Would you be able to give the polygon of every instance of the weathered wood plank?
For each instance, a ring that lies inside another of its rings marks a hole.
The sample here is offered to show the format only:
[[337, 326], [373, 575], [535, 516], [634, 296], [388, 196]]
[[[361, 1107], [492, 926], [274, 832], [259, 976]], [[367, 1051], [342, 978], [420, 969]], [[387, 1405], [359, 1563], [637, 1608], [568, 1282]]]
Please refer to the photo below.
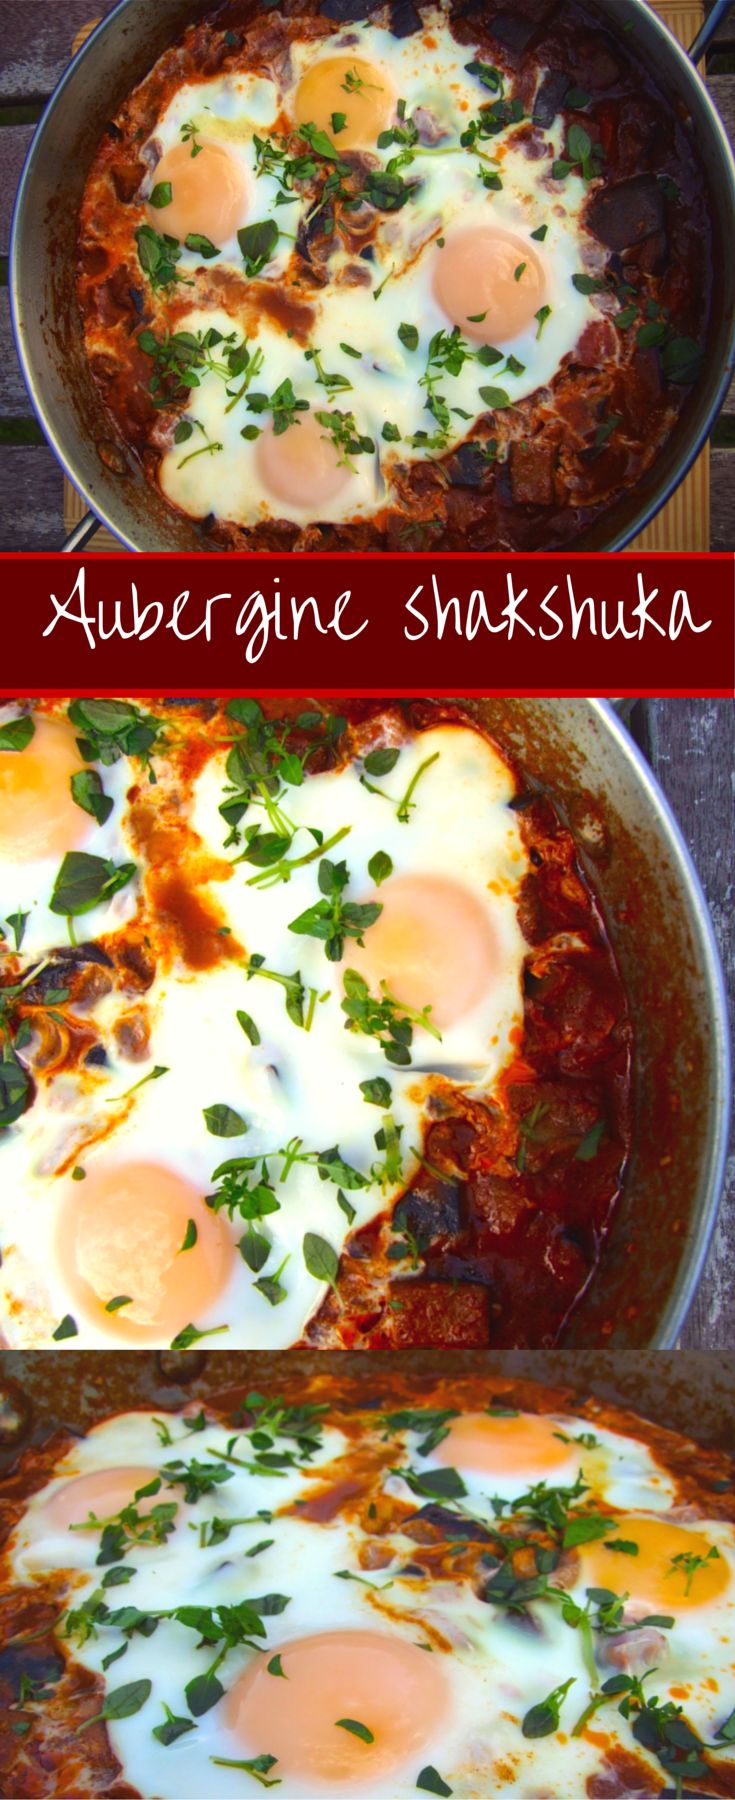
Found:
[[5, 420], [26, 419], [31, 416], [32, 410], [16, 353], [11, 327], [9, 295], [7, 289], [0, 289], [0, 418]]
[[712, 550], [732, 551], [735, 544], [735, 450], [722, 449], [711, 452], [711, 529], [710, 546]]
[[34, 133], [35, 128], [33, 124], [0, 128], [0, 255], [8, 255], [11, 224], [16, 195], [23, 167]]
[[64, 540], [63, 511], [63, 475], [52, 452], [46, 445], [32, 446], [0, 446], [0, 549], [12, 551], [43, 550], [60, 550]]
[[[675, 811], [700, 874], [711, 911], [735, 1016], [735, 822], [732, 799], [735, 776], [735, 711], [731, 702], [696, 699], [656, 700], [648, 703], [651, 760], [655, 771]], [[688, 1348], [731, 1349], [735, 1339], [735, 1141], [734, 1137], [725, 1197], [711, 1256], [681, 1342]]]
[[720, 113], [731, 143], [735, 141], [735, 74], [715, 75], [708, 77], [707, 86], [712, 98]]
[[0, 102], [46, 97], [55, 87], [70, 59], [74, 40], [80, 28], [111, 10], [115, 0], [21, 0], [0, 0], [0, 40], [3, 46], [3, 67], [0, 73]]

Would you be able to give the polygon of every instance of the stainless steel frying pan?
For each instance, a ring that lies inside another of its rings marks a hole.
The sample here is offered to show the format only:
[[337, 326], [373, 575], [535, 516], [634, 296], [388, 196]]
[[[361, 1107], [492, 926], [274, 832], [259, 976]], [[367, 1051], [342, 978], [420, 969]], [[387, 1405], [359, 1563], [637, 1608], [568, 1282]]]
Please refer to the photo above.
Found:
[[[130, 549], [188, 554], [205, 548], [194, 523], [171, 512], [151, 487], [136, 460], [117, 442], [110, 455], [111, 421], [102, 406], [87, 366], [75, 293], [77, 216], [88, 172], [107, 122], [165, 49], [188, 24], [212, 8], [208, 0], [122, 0], [89, 39], [64, 76], [35, 135], [19, 190], [12, 235], [10, 285], [17, 346], [32, 402], [54, 452], [91, 511], [64, 548], [79, 550], [102, 522]], [[620, 549], [650, 521], [682, 480], [710, 432], [729, 387], [735, 364], [735, 163], [724, 129], [695, 65], [734, 0], [717, 0], [688, 56], [644, 0], [586, 0], [609, 32], [637, 51], [683, 121], [706, 172], [717, 275], [703, 371], [661, 456], [639, 485], [577, 541], [579, 549]]]

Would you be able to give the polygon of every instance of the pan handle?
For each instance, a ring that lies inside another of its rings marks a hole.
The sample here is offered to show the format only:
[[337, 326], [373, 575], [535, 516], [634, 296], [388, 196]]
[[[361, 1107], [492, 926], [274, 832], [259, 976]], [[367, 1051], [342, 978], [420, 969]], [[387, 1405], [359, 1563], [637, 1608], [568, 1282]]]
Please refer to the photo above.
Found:
[[701, 61], [716, 33], [730, 12], [734, 0], [715, 0], [710, 11], [688, 52], [691, 61], [696, 65]]
[[68, 537], [62, 547], [62, 553], [69, 554], [82, 550], [100, 528], [100, 520], [91, 512], [87, 512]]

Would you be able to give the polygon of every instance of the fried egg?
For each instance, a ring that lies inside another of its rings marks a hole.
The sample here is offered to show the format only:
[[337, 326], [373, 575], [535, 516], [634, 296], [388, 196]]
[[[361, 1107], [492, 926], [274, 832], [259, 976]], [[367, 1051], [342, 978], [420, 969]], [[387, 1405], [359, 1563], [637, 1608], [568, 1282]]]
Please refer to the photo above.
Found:
[[[366, 749], [283, 790], [285, 879], [250, 860], [243, 832], [228, 830], [230, 722], [192, 747], [173, 725], [154, 754], [154, 785], [131, 758], [104, 771], [105, 788], [115, 775], [123, 797], [88, 843], [123, 847], [134, 877], [115, 901], [79, 921], [80, 947], [63, 948], [65, 923], [47, 911], [57, 863], [32, 864], [48, 974], [50, 1001], [35, 985], [40, 927], [11, 967], [28, 984], [27, 1102], [0, 1138], [3, 1332], [14, 1345], [46, 1344], [58, 1328], [70, 1347], [169, 1345], [211, 1335], [235, 1347], [279, 1348], [297, 1342], [325, 1294], [347, 1237], [390, 1208], [417, 1173], [435, 1094], [492, 1094], [516, 1050], [523, 1019], [522, 971], [526, 948], [516, 907], [528, 863], [512, 801], [515, 781], [487, 738], [461, 722], [397, 736], [391, 716], [379, 723], [391, 772], [373, 779]], [[325, 955], [324, 930], [309, 925], [323, 903], [322, 870], [341, 870], [343, 901], [372, 922], [344, 940], [336, 962]], [[392, 1039], [350, 1027], [351, 981], [408, 1023], [410, 1049], [386, 1058]], [[60, 709], [40, 717], [39, 740], [69, 728]], [[256, 833], [265, 814], [255, 806], [246, 813], [245, 828]], [[99, 916], [103, 948], [85, 935]]]
[[[678, 1480], [629, 1419], [628, 1432], [566, 1413], [529, 1412], [490, 1402], [482, 1378], [474, 1377], [470, 1402], [442, 1386], [443, 1411], [431, 1412], [425, 1382], [416, 1411], [405, 1410], [405, 1381], [398, 1412], [378, 1414], [356, 1401], [309, 1411], [314, 1385], [306, 1379], [298, 1408], [255, 1394], [229, 1420], [206, 1408], [156, 1416], [144, 1411], [110, 1418], [52, 1462], [14, 1527], [8, 1553], [12, 1581], [57, 1593], [65, 1576], [65, 1606], [56, 1627], [63, 1654], [102, 1680], [109, 1696], [133, 1689], [130, 1711], [112, 1704], [106, 1728], [125, 1781], [163, 1800], [234, 1799], [244, 1778], [278, 1781], [285, 1800], [368, 1793], [371, 1800], [405, 1800], [422, 1790], [479, 1799], [510, 1790], [524, 1800], [583, 1792], [607, 1779], [622, 1754], [639, 1793], [659, 1791], [664, 1772], [649, 1735], [634, 1730], [642, 1706], [663, 1707], [697, 1735], [726, 1780], [734, 1752], [723, 1729], [735, 1702], [732, 1667], [735, 1620], [735, 1531], [725, 1518], [709, 1518], [701, 1500], [689, 1505], [684, 1526]], [[542, 1578], [510, 1608], [494, 1594], [499, 1570], [528, 1572], [535, 1542], [551, 1548]], [[686, 1539], [692, 1604], [666, 1571]], [[102, 1696], [77, 1686], [75, 1728], [101, 1710]], [[107, 1580], [102, 1530], [116, 1532], [114, 1580]], [[610, 1552], [601, 1539], [625, 1530], [628, 1552]], [[659, 1506], [662, 1488], [668, 1493], [663, 1517], [641, 1507], [641, 1494]], [[491, 1494], [469, 1491], [481, 1463]], [[631, 1676], [639, 1684], [627, 1712], [618, 1710]], [[445, 1419], [446, 1437], [429, 1449], [437, 1418]], [[553, 1506], [551, 1528], [538, 1523], [542, 1505]], [[557, 1718], [539, 1720], [538, 1709], [552, 1704]], [[624, 1484], [637, 1510], [625, 1510]]]
[[[379, 25], [356, 24], [291, 44], [287, 65], [279, 63], [271, 75], [228, 75], [175, 91], [143, 151], [151, 171], [141, 191], [149, 227], [178, 240], [175, 329], [193, 343], [214, 331], [226, 346], [247, 347], [249, 373], [232, 380], [225, 352], [199, 362], [177, 437], [162, 429], [159, 480], [167, 501], [192, 516], [227, 519], [246, 527], [271, 518], [303, 523], [372, 517], [390, 500], [401, 466], [459, 445], [477, 424], [550, 383], [597, 313], [594, 272], [601, 252], [581, 223], [589, 186], [573, 169], [561, 183], [551, 173], [565, 146], [561, 116], [537, 145], [527, 143], [522, 119], [509, 115], [496, 135], [471, 135], [482, 108], [509, 92], [512, 75], [473, 58], [471, 45], [458, 43], [440, 8], [425, 13], [423, 33], [401, 39]], [[337, 185], [364, 163], [367, 178], [399, 182], [401, 200], [347, 211], [318, 280], [299, 275], [292, 246], [306, 242], [316, 212], [288, 136], [300, 128], [302, 164], [330, 171]], [[266, 239], [243, 238], [243, 227], [265, 227]], [[286, 393], [287, 409], [269, 403]]]

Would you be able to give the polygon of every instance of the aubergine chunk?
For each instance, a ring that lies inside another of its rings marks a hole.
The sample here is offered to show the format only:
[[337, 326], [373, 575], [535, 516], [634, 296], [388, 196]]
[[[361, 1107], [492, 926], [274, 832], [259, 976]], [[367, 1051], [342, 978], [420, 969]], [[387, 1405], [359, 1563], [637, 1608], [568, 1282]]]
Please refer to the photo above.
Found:
[[453, 1541], [459, 1540], [487, 1544], [494, 1542], [492, 1534], [480, 1521], [460, 1517], [437, 1502], [429, 1502], [416, 1511], [413, 1518], [403, 1522], [402, 1534], [426, 1542], [426, 1531], [422, 1527], [432, 1527], [442, 1540]]
[[355, 23], [362, 22], [368, 19], [371, 9], [371, 0], [322, 0], [321, 13], [330, 20], [339, 23]]
[[419, 1183], [406, 1194], [395, 1209], [393, 1216], [394, 1230], [408, 1231], [416, 1238], [433, 1242], [439, 1239], [455, 1239], [463, 1229], [461, 1191], [457, 1185], [429, 1179]]
[[422, 22], [420, 14], [411, 0], [391, 0], [390, 11], [390, 31], [393, 36], [400, 39], [411, 36], [422, 29]]
[[621, 252], [663, 230], [665, 225], [665, 199], [660, 185], [653, 175], [643, 174], [616, 184], [595, 195], [587, 211], [587, 224], [598, 239], [613, 251]]
[[550, 128], [561, 110], [566, 94], [571, 86], [568, 74], [563, 71], [549, 70], [545, 74], [537, 93], [532, 114], [533, 124], [544, 129]]
[[556, 446], [544, 443], [541, 439], [529, 441], [519, 440], [511, 442], [509, 457], [510, 477], [513, 500], [516, 505], [547, 507], [554, 503], [554, 476], [557, 455]]

